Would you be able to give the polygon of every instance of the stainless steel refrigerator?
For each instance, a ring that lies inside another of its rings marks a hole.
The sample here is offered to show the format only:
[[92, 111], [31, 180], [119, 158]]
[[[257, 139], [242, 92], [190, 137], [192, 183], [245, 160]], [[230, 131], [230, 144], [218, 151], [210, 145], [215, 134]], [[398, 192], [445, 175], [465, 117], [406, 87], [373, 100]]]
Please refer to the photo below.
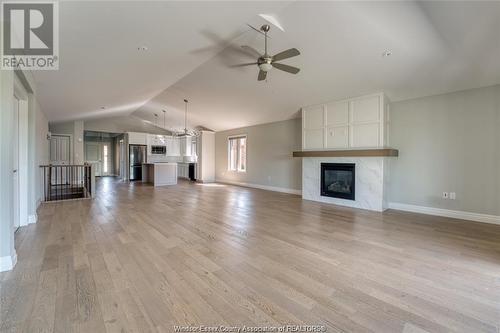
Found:
[[133, 181], [136, 180], [142, 180], [142, 164], [146, 162], [146, 149], [147, 149], [145, 145], [129, 145], [129, 180]]

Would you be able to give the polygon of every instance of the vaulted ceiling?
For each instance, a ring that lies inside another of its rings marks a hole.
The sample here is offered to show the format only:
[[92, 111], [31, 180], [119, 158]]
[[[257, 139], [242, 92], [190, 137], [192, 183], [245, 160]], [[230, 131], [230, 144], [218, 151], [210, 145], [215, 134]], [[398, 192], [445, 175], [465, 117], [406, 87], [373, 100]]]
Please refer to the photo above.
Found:
[[[183, 128], [183, 98], [189, 98], [189, 128], [200, 125], [217, 130], [221, 130], [296, 117], [301, 106], [384, 90], [392, 101], [448, 92], [500, 83], [500, 2], [410, 2], [330, 2], [326, 1], [264, 2], [117, 2], [60, 2], [60, 71], [35, 73], [42, 109], [52, 121], [130, 114], [163, 126], [164, 116], [166, 129]], [[231, 67], [236, 64], [255, 60], [240, 50], [240, 45], [249, 45], [258, 50], [263, 50], [263, 36], [247, 27], [246, 22], [259, 27], [264, 21], [257, 16], [261, 13], [273, 14], [286, 31], [271, 27], [270, 54], [292, 47], [301, 50], [301, 55], [283, 62], [301, 68], [301, 73], [294, 75], [272, 69], [266, 81], [257, 82], [258, 67]], [[148, 51], [137, 51], [139, 46], [147, 46]], [[391, 51], [391, 56], [383, 57], [382, 52]]]

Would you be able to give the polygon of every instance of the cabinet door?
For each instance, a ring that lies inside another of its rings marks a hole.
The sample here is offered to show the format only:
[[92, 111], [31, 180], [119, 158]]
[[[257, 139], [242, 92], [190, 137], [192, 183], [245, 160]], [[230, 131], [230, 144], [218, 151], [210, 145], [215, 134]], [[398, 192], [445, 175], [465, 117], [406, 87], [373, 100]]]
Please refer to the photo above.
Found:
[[366, 148], [379, 147], [379, 123], [374, 123], [372, 124], [365, 124], [353, 125], [351, 128], [351, 146], [357, 148]]
[[304, 137], [303, 140], [303, 149], [320, 149], [324, 148], [324, 130], [322, 127], [321, 129], [317, 129], [305, 130], [303, 132]]
[[347, 125], [349, 121], [348, 102], [344, 101], [342, 102], [334, 102], [326, 104], [326, 117], [325, 124], [328, 126], [334, 125], [337, 126], [343, 125]]
[[357, 99], [351, 102], [352, 122], [357, 123], [376, 122], [380, 121], [381, 116], [380, 113], [380, 96], [373, 96], [360, 99]]
[[326, 148], [330, 149], [337, 148], [348, 148], [349, 137], [348, 135], [349, 131], [348, 130], [348, 126], [332, 126], [327, 128], [326, 133]]
[[319, 106], [308, 107], [308, 108], [303, 109], [303, 128], [306, 129], [315, 129], [322, 128], [324, 125], [324, 109], [323, 105], [319, 105]]

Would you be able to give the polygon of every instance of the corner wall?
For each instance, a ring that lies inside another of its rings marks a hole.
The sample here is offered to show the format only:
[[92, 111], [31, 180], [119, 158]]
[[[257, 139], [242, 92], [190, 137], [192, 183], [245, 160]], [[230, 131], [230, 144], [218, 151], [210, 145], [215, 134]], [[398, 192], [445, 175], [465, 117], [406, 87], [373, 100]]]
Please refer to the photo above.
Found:
[[[391, 146], [398, 149], [400, 154], [398, 158], [390, 159], [391, 166], [389, 192], [390, 206], [397, 209], [420, 209], [426, 207], [480, 214], [500, 216], [500, 85], [415, 99], [392, 103], [390, 136]], [[456, 192], [456, 200], [442, 199], [442, 192]]]
[[[301, 118], [288, 120], [219, 132], [215, 134], [216, 176], [216, 181], [245, 185], [276, 190], [291, 193], [299, 193], [302, 187], [301, 172], [302, 174], [301, 158], [292, 158], [292, 151], [301, 149]], [[233, 172], [227, 170], [228, 162], [228, 136], [247, 134], [247, 172]]]

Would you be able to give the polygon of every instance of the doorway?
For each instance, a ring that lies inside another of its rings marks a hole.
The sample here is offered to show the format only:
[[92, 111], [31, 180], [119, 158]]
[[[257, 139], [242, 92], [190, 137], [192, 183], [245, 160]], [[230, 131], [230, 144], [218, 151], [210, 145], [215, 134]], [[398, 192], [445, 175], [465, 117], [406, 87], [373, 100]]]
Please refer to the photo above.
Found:
[[16, 76], [14, 83], [13, 106], [12, 105], [13, 116], [13, 121], [12, 136], [13, 142], [12, 146], [13, 160], [12, 168], [13, 206], [13, 218], [12, 227], [15, 231], [21, 226], [28, 225], [28, 169], [29, 165], [28, 158], [28, 103], [28, 94]]
[[102, 176], [109, 176], [115, 174], [112, 170], [113, 160], [112, 162], [111, 144], [109, 143], [102, 143], [102, 150], [101, 148], [102, 154]]
[[95, 171], [95, 176], [101, 176], [101, 147], [100, 143], [96, 142], [86, 142], [85, 145], [85, 161], [90, 164], [91, 164]]
[[19, 171], [19, 107], [19, 99], [14, 94], [13, 105], [14, 118], [13, 135], [13, 183], [13, 227], [15, 232], [20, 226], [20, 194]]

